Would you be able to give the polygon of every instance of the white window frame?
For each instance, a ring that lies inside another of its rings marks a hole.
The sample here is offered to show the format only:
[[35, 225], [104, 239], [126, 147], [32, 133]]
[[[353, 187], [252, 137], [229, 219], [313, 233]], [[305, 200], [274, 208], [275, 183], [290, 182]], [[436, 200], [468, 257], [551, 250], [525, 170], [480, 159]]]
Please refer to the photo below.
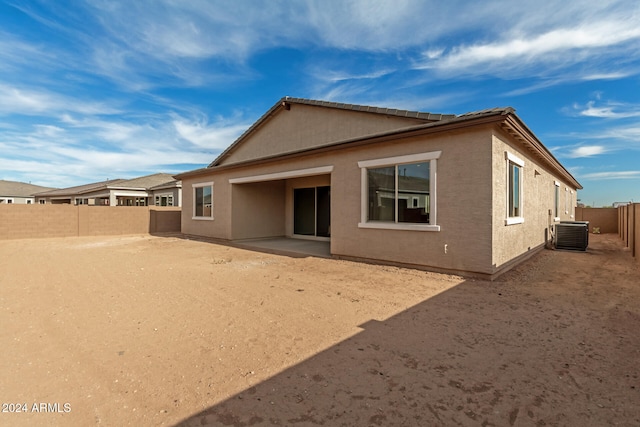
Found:
[[554, 212], [553, 210], [554, 217], [554, 221], [560, 221], [560, 186], [560, 182], [554, 180], [554, 192], [553, 196], [554, 200]]
[[[524, 205], [523, 182], [523, 173], [525, 165], [525, 161], [517, 156], [509, 152], [505, 152], [506, 168], [506, 202], [505, 225], [512, 225], [524, 223]], [[510, 194], [510, 177], [509, 179], [510, 164], [514, 164], [520, 168], [518, 176], [519, 180], [518, 184], [519, 200], [519, 216], [515, 217], [510, 216], [509, 202]]]
[[12, 204], [14, 203], [14, 199], [12, 198], [3, 198], [1, 199], [0, 199], [2, 202], [0, 203], [7, 204]]
[[574, 211], [573, 194], [574, 194], [573, 190], [570, 190], [570, 205], [571, 213], [570, 218], [574, 218], [575, 210]]
[[[205, 182], [201, 183], [196, 183], [192, 184], [192, 220], [214, 220], [213, 210], [214, 212], [214, 205], [213, 201], [214, 195], [214, 182]], [[195, 194], [197, 188], [202, 188], [205, 187], [211, 187], [211, 216], [195, 216], [196, 208], [196, 199]]]
[[[441, 155], [441, 151], [423, 153], [391, 157], [362, 161], [358, 161], [358, 166], [361, 170], [361, 216], [358, 228], [418, 231], [440, 231], [440, 227], [437, 223], [437, 160]], [[429, 224], [413, 223], [404, 223], [381, 221], [367, 221], [368, 209], [368, 184], [367, 171], [371, 168], [375, 168], [396, 166], [404, 164], [427, 162], [428, 160], [430, 167], [430, 201], [429, 220]]]
[[167, 193], [162, 193], [156, 194], [154, 198], [154, 202], [155, 206], [162, 206], [161, 204], [161, 200], [163, 197], [166, 198], [167, 204], [165, 205], [166, 207], [173, 206], [173, 193], [169, 192], [165, 192]]

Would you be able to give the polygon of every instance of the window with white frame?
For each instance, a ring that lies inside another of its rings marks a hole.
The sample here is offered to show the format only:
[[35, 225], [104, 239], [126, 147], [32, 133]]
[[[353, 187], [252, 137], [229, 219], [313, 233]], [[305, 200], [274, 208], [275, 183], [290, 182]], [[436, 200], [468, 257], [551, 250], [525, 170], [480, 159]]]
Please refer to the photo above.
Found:
[[361, 220], [358, 227], [365, 228], [375, 228], [398, 229], [430, 231], [439, 231], [440, 227], [436, 224], [436, 164], [441, 152], [432, 152], [363, 161], [357, 163], [361, 170]]
[[517, 224], [524, 222], [523, 209], [523, 195], [522, 190], [523, 174], [522, 174], [525, 163], [522, 159], [506, 151], [505, 155], [507, 168], [507, 217], [505, 223], [507, 225]]
[[573, 190], [570, 190], [570, 217], [573, 218], [574, 218], [575, 212], [575, 205], [573, 201], [573, 194], [574, 194]]
[[155, 205], [158, 206], [173, 206], [173, 195], [171, 194], [164, 194], [160, 195], [156, 195], [155, 198]]
[[193, 219], [213, 220], [213, 182], [208, 182], [204, 183], [193, 184]]
[[556, 181], [554, 181], [554, 220], [559, 221], [560, 219], [560, 183]]

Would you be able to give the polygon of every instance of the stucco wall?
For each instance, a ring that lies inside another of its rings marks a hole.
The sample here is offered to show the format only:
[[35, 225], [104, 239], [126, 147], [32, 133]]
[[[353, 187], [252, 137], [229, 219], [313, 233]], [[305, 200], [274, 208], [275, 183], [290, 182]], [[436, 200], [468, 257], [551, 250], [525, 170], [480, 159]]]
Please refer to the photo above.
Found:
[[285, 189], [284, 180], [266, 182], [238, 184], [232, 186], [232, 210], [233, 214], [232, 231], [232, 239], [240, 239], [285, 236], [285, 224], [283, 220], [285, 213]]
[[[577, 200], [577, 190], [561, 180], [544, 167], [516, 142], [498, 130], [493, 140], [493, 250], [494, 248], [492, 263], [496, 271], [505, 266], [516, 257], [526, 256], [531, 252], [544, 246], [551, 225], [561, 221], [575, 220], [575, 208]], [[506, 226], [508, 198], [508, 175], [506, 151], [526, 162], [521, 170], [522, 176], [521, 198], [523, 222]], [[555, 218], [555, 197], [556, 181], [559, 185], [559, 216]]]
[[130, 207], [120, 207], [114, 208], [86, 206], [60, 205], [41, 205], [16, 205], [0, 206], [0, 239], [12, 239], [79, 236], [99, 235], [142, 234], [160, 232], [180, 232], [180, 208]]
[[290, 110], [281, 109], [254, 131], [250, 138], [239, 145], [224, 159], [223, 164], [227, 164], [290, 152], [338, 141], [424, 123], [422, 120], [359, 112], [350, 112], [328, 108], [296, 104], [291, 104]]
[[[286, 161], [282, 160], [250, 167], [226, 169], [204, 176], [183, 179], [183, 210], [182, 229], [184, 233], [227, 239], [231, 239], [234, 234], [230, 217], [231, 187], [229, 179], [332, 165], [334, 171], [330, 174], [331, 192], [331, 251], [334, 255], [426, 266], [448, 270], [491, 273], [491, 129], [487, 127], [474, 131], [459, 131], [348, 148], [333, 152], [302, 156]], [[443, 150], [437, 162], [437, 221], [441, 231], [423, 231], [383, 230], [357, 227], [361, 217], [361, 172], [358, 161]], [[214, 221], [195, 220], [191, 218], [193, 192], [192, 184], [214, 181]], [[286, 226], [290, 230], [292, 210], [290, 199], [293, 186], [304, 183], [304, 179], [287, 181]], [[313, 185], [323, 185], [329, 177], [325, 176]], [[273, 201], [280, 204], [279, 198], [274, 196]], [[316, 181], [307, 181], [305, 185]]]
[[589, 221], [589, 230], [592, 234], [595, 228], [599, 228], [600, 233], [618, 233], [618, 209], [614, 208], [582, 208], [578, 207], [576, 210], [576, 221]]

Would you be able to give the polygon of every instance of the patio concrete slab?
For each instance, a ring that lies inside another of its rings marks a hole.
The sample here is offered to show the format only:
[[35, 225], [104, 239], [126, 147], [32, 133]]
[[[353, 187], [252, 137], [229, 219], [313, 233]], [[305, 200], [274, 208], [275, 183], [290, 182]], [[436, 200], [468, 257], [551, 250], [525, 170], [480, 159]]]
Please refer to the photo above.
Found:
[[233, 242], [234, 246], [271, 253], [286, 255], [297, 257], [312, 256], [316, 257], [329, 258], [331, 257], [329, 241], [321, 241], [281, 237], [275, 238], [253, 239]]

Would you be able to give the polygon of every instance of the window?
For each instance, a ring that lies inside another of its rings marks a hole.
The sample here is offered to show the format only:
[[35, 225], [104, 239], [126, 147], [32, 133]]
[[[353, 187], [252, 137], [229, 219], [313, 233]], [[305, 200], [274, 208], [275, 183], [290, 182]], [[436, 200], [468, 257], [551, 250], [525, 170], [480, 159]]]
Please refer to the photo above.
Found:
[[439, 231], [440, 227], [436, 224], [436, 184], [436, 162], [442, 152], [434, 152], [365, 161], [358, 162], [362, 172], [361, 221], [358, 227], [365, 228], [377, 228], [431, 231]]
[[156, 195], [155, 198], [155, 205], [158, 206], [173, 206], [173, 195], [169, 195], [166, 194], [162, 195]]
[[26, 199], [26, 204], [32, 204], [32, 200], [28, 199]]
[[0, 198], [0, 204], [11, 204], [13, 203], [13, 199], [11, 198]]
[[39, 202], [39, 204], [46, 204], [46, 200], [44, 199], [40, 199]]
[[573, 218], [574, 218], [575, 210], [575, 205], [573, 201], [573, 190], [570, 190], [570, 217]]
[[213, 182], [193, 184], [193, 219], [198, 219], [213, 220]]
[[554, 181], [554, 220], [558, 221], [560, 220], [559, 216], [560, 194], [560, 183], [556, 181]]
[[524, 167], [524, 161], [516, 156], [508, 152], [505, 153], [507, 168], [507, 218], [505, 222], [506, 225], [518, 224], [524, 222], [523, 212], [522, 205], [523, 207], [522, 186], [522, 171]]

